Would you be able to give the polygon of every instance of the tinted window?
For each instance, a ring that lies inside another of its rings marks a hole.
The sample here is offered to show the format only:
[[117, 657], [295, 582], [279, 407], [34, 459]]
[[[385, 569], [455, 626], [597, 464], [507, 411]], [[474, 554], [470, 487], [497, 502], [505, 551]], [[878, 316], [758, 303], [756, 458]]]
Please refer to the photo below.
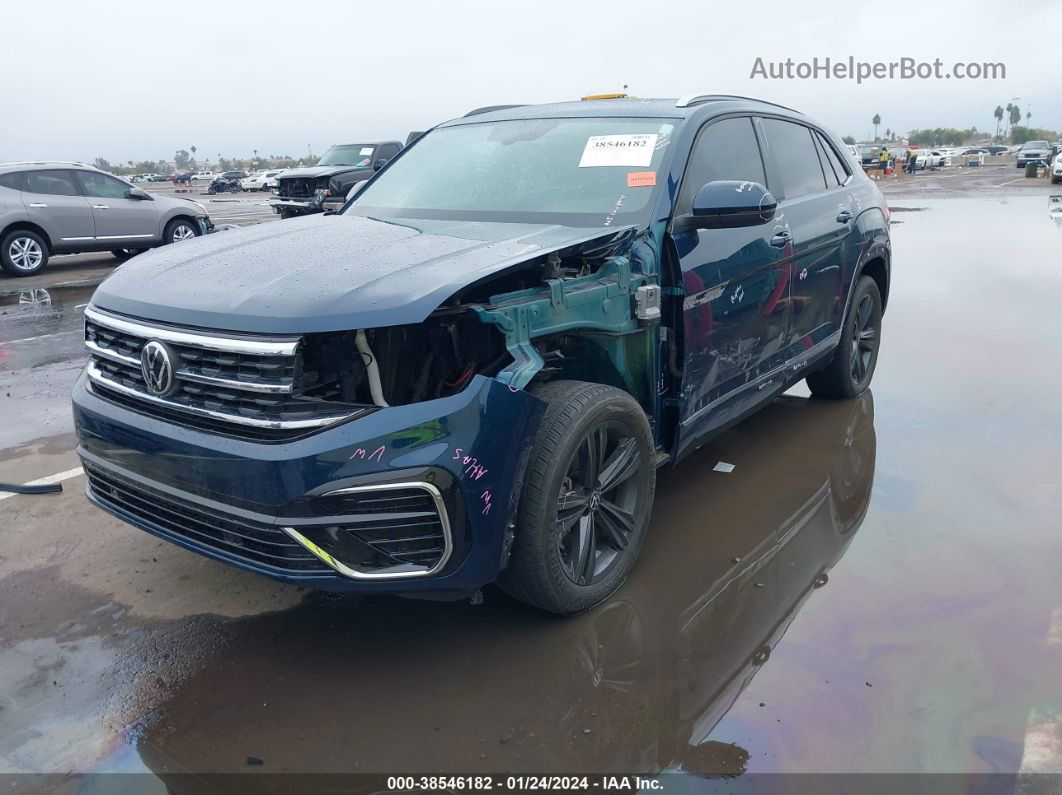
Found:
[[721, 120], [704, 128], [698, 137], [691, 153], [678, 203], [678, 214], [689, 212], [694, 197], [704, 184], [717, 180], [733, 180], [754, 181], [766, 186], [764, 167], [751, 119], [746, 117]]
[[106, 198], [127, 198], [127, 192], [130, 188], [125, 183], [105, 175], [92, 172], [78, 172], [79, 178], [86, 194], [90, 196]]
[[0, 175], [0, 187], [9, 188], [15, 190], [21, 190], [22, 188], [23, 172], [15, 172], [2, 175]]
[[827, 180], [829, 180], [831, 169], [836, 179], [838, 184], [843, 184], [850, 175], [839, 156], [823, 135], [816, 133], [815, 135], [824, 156], [825, 169], [827, 173]]
[[781, 175], [785, 199], [791, 199], [824, 190], [826, 185], [818, 154], [810, 129], [802, 125], [774, 119], [764, 119], [763, 123], [769, 147]]
[[25, 172], [25, 190], [30, 193], [54, 195], [77, 196], [79, 192], [69, 172], [57, 170], [43, 170]]

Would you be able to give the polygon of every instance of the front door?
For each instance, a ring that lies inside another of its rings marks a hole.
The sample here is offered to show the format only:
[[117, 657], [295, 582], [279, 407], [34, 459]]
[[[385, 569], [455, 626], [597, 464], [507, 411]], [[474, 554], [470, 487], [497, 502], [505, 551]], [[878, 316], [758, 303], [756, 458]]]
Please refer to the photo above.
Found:
[[55, 248], [74, 247], [91, 242], [94, 236], [93, 214], [88, 200], [82, 196], [72, 171], [62, 169], [25, 171], [22, 186], [22, 200], [29, 218], [47, 232]]
[[[680, 412], [682, 441], [688, 443], [713, 424], [713, 410], [728, 396], [777, 366], [783, 359], [788, 326], [789, 272], [793, 253], [784, 224], [772, 223], [736, 229], [693, 230], [674, 234], [684, 286], [684, 358]], [[747, 117], [730, 117], [710, 123], [701, 130], [691, 152], [674, 216], [689, 214], [695, 194], [707, 182], [718, 180], [744, 180], [769, 186], [752, 120]]]
[[[824, 343], [841, 328], [846, 297], [843, 291], [845, 260], [858, 209], [846, 184], [851, 175], [833, 147], [819, 131], [804, 127], [808, 131], [819, 158], [825, 179], [825, 190], [815, 190], [786, 203], [786, 211], [795, 229], [794, 242], [797, 259], [793, 270], [792, 289], [792, 311], [790, 329], [790, 356], [795, 357]], [[785, 124], [790, 127], [798, 126], [787, 122], [764, 120], [769, 141], [772, 134], [772, 124]]]
[[123, 182], [102, 173], [78, 170], [77, 175], [92, 208], [97, 243], [114, 243], [117, 247], [129, 244], [157, 242], [161, 236], [158, 214], [153, 199], [135, 199], [128, 196], [129, 186]]

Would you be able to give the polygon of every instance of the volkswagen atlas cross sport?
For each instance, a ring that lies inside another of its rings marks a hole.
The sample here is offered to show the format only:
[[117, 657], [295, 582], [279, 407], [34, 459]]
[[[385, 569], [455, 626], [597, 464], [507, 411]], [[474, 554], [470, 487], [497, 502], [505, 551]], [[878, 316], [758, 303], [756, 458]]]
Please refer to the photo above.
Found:
[[672, 464], [803, 378], [815, 397], [850, 398], [866, 390], [874, 372], [890, 278], [889, 211], [874, 184], [852, 163], [839, 139], [800, 112], [741, 97], [706, 95], [673, 100], [616, 98], [481, 109], [430, 130], [379, 170], [339, 212], [260, 225], [146, 253], [121, 267], [101, 285], [84, 313], [89, 362], [74, 391], [74, 411], [89, 500], [143, 530], [223, 562], [312, 588], [458, 598], [494, 581], [517, 598], [562, 615], [587, 609], [610, 595], [629, 574], [647, 534], [658, 466]]

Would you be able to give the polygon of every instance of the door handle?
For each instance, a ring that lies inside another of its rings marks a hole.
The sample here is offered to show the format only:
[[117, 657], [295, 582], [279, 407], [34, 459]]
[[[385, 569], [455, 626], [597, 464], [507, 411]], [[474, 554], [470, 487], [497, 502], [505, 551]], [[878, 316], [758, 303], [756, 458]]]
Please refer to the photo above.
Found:
[[792, 238], [790, 231], [783, 230], [775, 234], [770, 240], [770, 246], [778, 248], [783, 248], [791, 242]]
[[109, 205], [104, 205], [99, 204], [95, 205], [92, 205], [93, 209], [100, 209], [102, 210], [109, 209]]
[[49, 206], [45, 203], [36, 202], [28, 204], [30, 208], [46, 208]]
[[848, 210], [843, 210], [837, 215], [836, 220], [838, 223], [847, 224], [851, 220], [853, 216]]

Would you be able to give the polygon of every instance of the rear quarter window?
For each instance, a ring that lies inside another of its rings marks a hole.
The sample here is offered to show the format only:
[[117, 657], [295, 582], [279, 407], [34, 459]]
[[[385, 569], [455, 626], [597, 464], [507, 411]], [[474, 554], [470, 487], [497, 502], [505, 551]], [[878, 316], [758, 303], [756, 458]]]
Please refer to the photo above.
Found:
[[0, 175], [0, 187], [16, 190], [21, 190], [22, 188], [23, 172], [15, 172], [6, 174]]

